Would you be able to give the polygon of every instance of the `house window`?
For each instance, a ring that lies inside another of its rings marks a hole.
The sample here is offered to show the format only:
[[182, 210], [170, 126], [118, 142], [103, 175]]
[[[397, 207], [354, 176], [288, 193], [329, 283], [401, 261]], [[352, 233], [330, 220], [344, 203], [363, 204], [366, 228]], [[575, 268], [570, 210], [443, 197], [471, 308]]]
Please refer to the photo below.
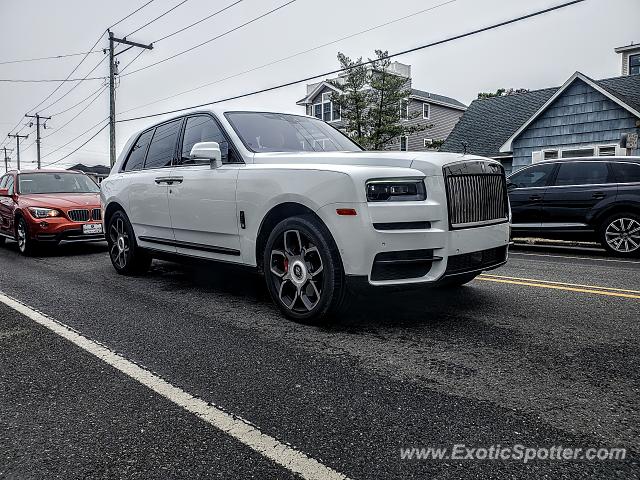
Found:
[[322, 105], [321, 103], [319, 104], [314, 104], [313, 109], [314, 107], [314, 111], [313, 115], [317, 118], [322, 119]]
[[589, 148], [585, 148], [573, 149], [562, 150], [562, 158], [570, 158], [585, 157], [589, 157], [594, 155], [594, 148], [593, 147]]
[[321, 94], [321, 103], [314, 104], [313, 109], [313, 116], [326, 122], [337, 121], [341, 120], [341, 111], [340, 107], [335, 107], [331, 99], [332, 92], [326, 92]]
[[407, 136], [401, 136], [400, 139], [400, 150], [403, 151], [407, 151], [408, 149], [408, 140]]
[[433, 140], [429, 138], [424, 138], [423, 141], [423, 146], [424, 148], [428, 148], [431, 147]]
[[634, 55], [630, 55], [629, 58], [629, 75], [635, 75], [640, 74], [640, 54], [636, 54]]
[[615, 156], [616, 150], [616, 146], [614, 145], [606, 145], [602, 146], [598, 146], [598, 156]]
[[407, 99], [404, 99], [400, 100], [400, 119], [403, 120], [408, 120], [409, 116], [408, 107], [409, 109], [409, 103]]
[[331, 117], [332, 107], [331, 102], [326, 102], [322, 104], [323, 110], [323, 115], [322, 119], [326, 122], [327, 122], [331, 121]]
[[426, 103], [423, 103], [423, 119], [429, 119], [430, 117], [430, 104]]
[[544, 151], [544, 160], [548, 160], [557, 159], [558, 157], [558, 150], [546, 150], [548, 151]]

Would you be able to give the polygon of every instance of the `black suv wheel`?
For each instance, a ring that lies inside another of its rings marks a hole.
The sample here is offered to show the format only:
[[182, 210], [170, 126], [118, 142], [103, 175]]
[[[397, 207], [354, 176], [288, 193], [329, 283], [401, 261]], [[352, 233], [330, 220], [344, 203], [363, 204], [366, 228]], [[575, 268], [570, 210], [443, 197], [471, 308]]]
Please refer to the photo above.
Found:
[[273, 229], [267, 241], [263, 259], [263, 264], [267, 287], [274, 302], [287, 318], [304, 323], [312, 324], [341, 311], [344, 305], [346, 287], [341, 260], [336, 246], [325, 226], [310, 214], [284, 219]]
[[113, 265], [117, 272], [124, 275], [135, 275], [145, 273], [149, 268], [151, 264], [152, 258], [137, 245], [133, 229], [125, 213], [121, 211], [117, 211], [111, 217], [108, 223], [106, 236], [109, 249], [110, 258]]
[[636, 256], [640, 256], [640, 216], [634, 213], [625, 212], [612, 215], [605, 219], [600, 228], [600, 239], [601, 243], [606, 250], [615, 255], [629, 257]]

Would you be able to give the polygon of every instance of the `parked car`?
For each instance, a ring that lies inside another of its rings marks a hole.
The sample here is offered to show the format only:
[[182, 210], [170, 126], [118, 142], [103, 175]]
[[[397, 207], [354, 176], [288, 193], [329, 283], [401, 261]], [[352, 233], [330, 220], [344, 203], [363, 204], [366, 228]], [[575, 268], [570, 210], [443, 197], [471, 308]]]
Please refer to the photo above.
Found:
[[598, 241], [610, 253], [621, 256], [640, 256], [640, 157], [588, 157], [540, 162], [516, 171], [508, 179], [509, 200], [511, 204], [513, 237], [534, 237], [569, 240], [581, 240]]
[[38, 243], [56, 244], [62, 241], [92, 241], [104, 239], [100, 208], [99, 187], [91, 178], [80, 172], [64, 170], [37, 170], [35, 171], [10, 171], [0, 178], [0, 243], [4, 243], [7, 238], [17, 241], [20, 253], [30, 255]]
[[153, 256], [176, 255], [217, 260], [255, 267], [264, 274], [273, 301], [287, 317], [304, 322], [316, 321], [341, 309], [351, 287], [377, 288], [466, 283], [483, 271], [505, 263], [509, 239], [509, 213], [504, 172], [500, 163], [486, 158], [457, 154], [395, 151], [367, 152], [330, 125], [312, 117], [278, 113], [214, 110], [190, 113], [152, 126], [134, 135], [125, 146], [109, 177], [101, 182], [101, 197], [111, 260], [117, 272], [127, 275], [146, 271]]

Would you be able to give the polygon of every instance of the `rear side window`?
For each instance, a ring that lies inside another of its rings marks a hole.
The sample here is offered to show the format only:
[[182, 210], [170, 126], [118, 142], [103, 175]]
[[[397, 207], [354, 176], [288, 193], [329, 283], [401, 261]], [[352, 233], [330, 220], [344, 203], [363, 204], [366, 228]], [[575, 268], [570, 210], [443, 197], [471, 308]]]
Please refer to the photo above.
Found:
[[597, 184], [603, 184], [608, 182], [609, 176], [609, 170], [607, 164], [603, 162], [569, 162], [567, 163], [560, 163], [558, 172], [555, 183], [556, 186], [582, 185]]
[[640, 182], [640, 164], [628, 163], [612, 163], [613, 168], [617, 183], [627, 183]]
[[527, 168], [512, 175], [509, 179], [509, 184], [513, 185], [517, 188], [543, 187], [547, 185], [550, 177], [555, 167], [555, 164], [544, 164]]
[[6, 184], [8, 180], [8, 175], [4, 175], [0, 180], [0, 188], [5, 188]]
[[187, 118], [184, 133], [181, 155], [181, 164], [188, 165], [198, 163], [204, 163], [200, 160], [192, 160], [190, 157], [191, 150], [196, 143], [205, 142], [217, 142], [221, 144], [226, 141], [220, 129], [214, 120], [208, 116], [196, 116]]
[[174, 157], [175, 150], [182, 119], [180, 119], [158, 126], [155, 130], [145, 161], [144, 168], [147, 169], [160, 168], [170, 166]]
[[14, 179], [13, 175], [9, 175], [6, 186], [7, 190], [8, 188], [8, 193], [10, 196], [14, 194]]
[[130, 171], [141, 170], [144, 163], [145, 156], [149, 142], [153, 133], [152, 129], [141, 134], [140, 136], [132, 148], [130, 152], [124, 167], [124, 171]]

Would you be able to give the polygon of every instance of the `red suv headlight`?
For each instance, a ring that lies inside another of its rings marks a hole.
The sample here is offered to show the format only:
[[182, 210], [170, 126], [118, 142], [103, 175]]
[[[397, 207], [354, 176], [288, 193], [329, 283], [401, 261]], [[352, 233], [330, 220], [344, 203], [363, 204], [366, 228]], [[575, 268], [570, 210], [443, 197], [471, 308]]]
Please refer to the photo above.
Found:
[[61, 216], [61, 212], [58, 210], [49, 208], [41, 207], [29, 207], [28, 209], [32, 216], [39, 219], [45, 218], [56, 217]]

